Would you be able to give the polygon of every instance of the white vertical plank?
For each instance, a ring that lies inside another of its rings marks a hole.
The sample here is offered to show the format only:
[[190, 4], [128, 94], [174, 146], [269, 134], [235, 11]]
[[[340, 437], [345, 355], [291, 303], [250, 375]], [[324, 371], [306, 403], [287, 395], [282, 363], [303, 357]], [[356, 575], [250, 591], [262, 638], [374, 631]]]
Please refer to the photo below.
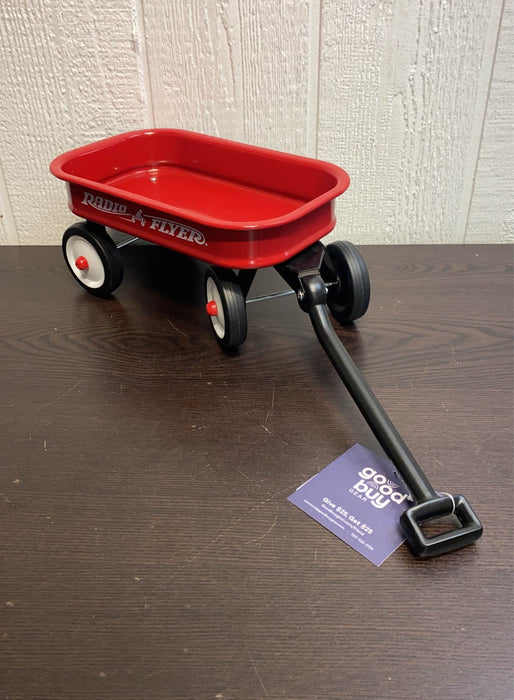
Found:
[[19, 244], [19, 240], [11, 208], [6, 186], [2, 165], [0, 160], [0, 245], [15, 245]]
[[143, 101], [143, 128], [149, 128], [155, 127], [155, 119], [154, 106], [151, 85], [151, 80], [145, 28], [144, 0], [133, 0], [134, 4], [134, 15], [133, 38], [135, 45], [136, 62], [139, 85]]
[[508, 0], [505, 5], [499, 37], [494, 70], [490, 91], [478, 163], [475, 177], [465, 241], [469, 243], [514, 243], [514, 207], [513, 203], [514, 181], [514, 150], [513, 127], [514, 101], [514, 2]]
[[136, 50], [137, 22], [134, 7], [112, 0], [29, 0], [23, 4], [17, 0], [4, 0], [0, 17], [0, 56], [3, 78], [0, 120], [0, 147], [7, 191], [20, 243], [58, 243], [64, 227], [73, 219], [67, 210], [64, 187], [49, 174], [48, 165], [52, 158], [67, 149], [118, 132], [140, 126], [144, 117], [143, 97], [139, 82]]
[[319, 112], [320, 79], [321, 57], [321, 24], [322, 0], [311, 0], [310, 6], [309, 27], [309, 37], [308, 54], [309, 58], [308, 71], [307, 118], [307, 127], [306, 155], [310, 157], [316, 157], [318, 149]]
[[242, 92], [242, 78], [238, 3], [234, 0], [221, 0], [217, 2], [207, 2], [200, 0], [176, 3], [165, 3], [143, 0], [143, 7], [152, 99], [156, 125], [160, 127], [173, 127], [232, 137], [236, 139], [243, 137]]
[[477, 90], [492, 4], [499, 0], [462, 0], [433, 2], [429, 0], [384, 0], [378, 3], [373, 0], [323, 0], [318, 155], [338, 163], [349, 171], [353, 184], [337, 206], [340, 223], [337, 233], [360, 243], [460, 242], [457, 224], [468, 152], [470, 141]]
[[[311, 93], [317, 97], [317, 86], [311, 90], [309, 79], [317, 79], [317, 69], [312, 70], [310, 48], [314, 38], [310, 31], [311, 12], [309, 0], [212, 0], [208, 2], [198, 0], [170, 5], [144, 0], [146, 34], [156, 125], [180, 127], [281, 149], [302, 152], [309, 150], [307, 132], [309, 94], [312, 111], [317, 109]], [[313, 0], [315, 19], [319, 13], [319, 0]]]
[[311, 131], [316, 125], [317, 114], [319, 45], [319, 1], [299, 0], [240, 0], [241, 47], [243, 79], [244, 140], [260, 145], [300, 154], [312, 154], [315, 147], [315, 132]]

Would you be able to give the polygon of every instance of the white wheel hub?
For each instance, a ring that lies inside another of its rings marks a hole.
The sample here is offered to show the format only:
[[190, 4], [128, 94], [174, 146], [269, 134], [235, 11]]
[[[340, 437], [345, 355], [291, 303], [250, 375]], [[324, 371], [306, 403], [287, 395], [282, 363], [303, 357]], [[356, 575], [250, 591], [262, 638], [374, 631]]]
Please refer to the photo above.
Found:
[[214, 301], [216, 305], [217, 312], [216, 315], [210, 316], [211, 323], [216, 334], [220, 339], [223, 339], [225, 335], [225, 322], [222, 299], [218, 288], [213, 278], [208, 276], [206, 284], [206, 295], [207, 303]]
[[[105, 283], [105, 271], [103, 263], [95, 247], [88, 241], [84, 238], [78, 235], [72, 235], [66, 242], [66, 257], [69, 265], [73, 273], [80, 282], [86, 286], [92, 288], [99, 288]], [[85, 260], [88, 265], [83, 265]]]

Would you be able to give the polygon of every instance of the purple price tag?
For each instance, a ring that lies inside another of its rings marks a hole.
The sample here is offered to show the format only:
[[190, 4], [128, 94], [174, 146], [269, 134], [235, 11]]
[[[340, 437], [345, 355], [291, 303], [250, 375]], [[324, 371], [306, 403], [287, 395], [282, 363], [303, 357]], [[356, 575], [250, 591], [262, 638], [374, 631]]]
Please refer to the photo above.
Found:
[[297, 489], [288, 499], [306, 513], [377, 566], [387, 559], [406, 539], [399, 526], [400, 515], [410, 505], [408, 491], [395, 474], [393, 463], [357, 444]]

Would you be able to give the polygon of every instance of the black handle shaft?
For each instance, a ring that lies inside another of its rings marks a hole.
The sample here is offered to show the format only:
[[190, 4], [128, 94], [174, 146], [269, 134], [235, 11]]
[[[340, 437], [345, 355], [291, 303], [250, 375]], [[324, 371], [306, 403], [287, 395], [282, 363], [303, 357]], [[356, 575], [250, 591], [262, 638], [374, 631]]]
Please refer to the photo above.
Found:
[[422, 503], [439, 497], [426, 477], [388, 416], [361, 373], [355, 365], [332, 327], [325, 302], [326, 294], [322, 280], [317, 274], [302, 278], [302, 285], [306, 293], [310, 298], [306, 305], [315, 332], [323, 348], [350, 394], [387, 455], [397, 468], [400, 475], [417, 503]]
[[[400, 520], [410, 548], [419, 557], [429, 557], [449, 552], [476, 541], [481, 536], [483, 528], [472, 508], [463, 496], [440, 495], [435, 491], [361, 373], [354, 363], [333, 328], [327, 311], [327, 286], [335, 281], [329, 276], [327, 280], [321, 275], [324, 253], [323, 244], [317, 242], [286, 262], [275, 267], [296, 293], [301, 309], [308, 313], [318, 340], [366, 421], [416, 502], [403, 513]], [[430, 537], [426, 536], [422, 528], [424, 522], [454, 514], [461, 525], [455, 529]]]

